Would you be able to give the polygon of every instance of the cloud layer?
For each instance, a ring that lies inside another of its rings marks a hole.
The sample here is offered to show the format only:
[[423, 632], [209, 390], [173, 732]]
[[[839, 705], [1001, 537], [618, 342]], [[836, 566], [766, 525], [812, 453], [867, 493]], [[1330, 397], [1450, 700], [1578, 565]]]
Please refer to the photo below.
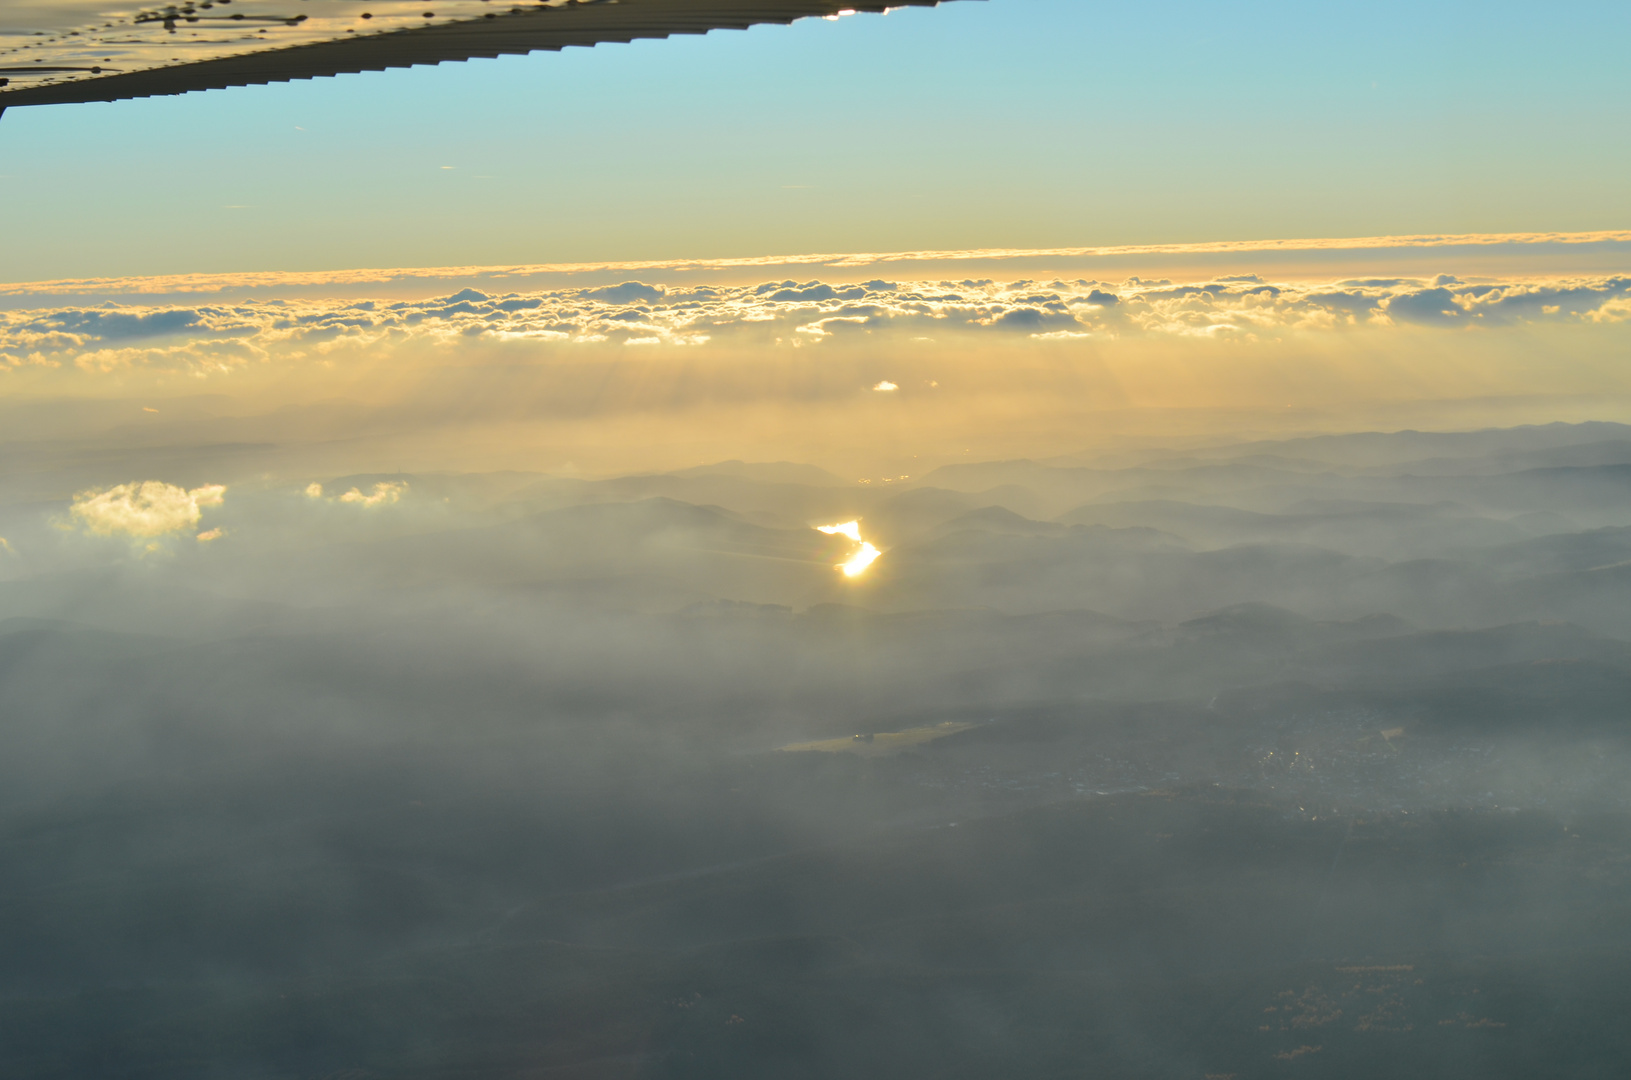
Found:
[[1279, 282], [1245, 274], [1196, 283], [1141, 279], [896, 282], [883, 280], [848, 283], [782, 280], [752, 286], [675, 288], [632, 281], [615, 286], [530, 293], [497, 293], [468, 288], [440, 298], [393, 301], [275, 301], [183, 306], [56, 307], [0, 313], [0, 367], [75, 367], [91, 373], [138, 366], [207, 376], [275, 357], [319, 358], [340, 348], [387, 346], [404, 342], [648, 346], [696, 346], [711, 342], [794, 348], [874, 334], [934, 338], [979, 335], [1050, 340], [1209, 337], [1274, 339], [1301, 333], [1406, 327], [1487, 328], [1520, 325], [1621, 322], [1631, 317], [1631, 277], [1479, 281], [1439, 278], [1366, 278], [1316, 282]]

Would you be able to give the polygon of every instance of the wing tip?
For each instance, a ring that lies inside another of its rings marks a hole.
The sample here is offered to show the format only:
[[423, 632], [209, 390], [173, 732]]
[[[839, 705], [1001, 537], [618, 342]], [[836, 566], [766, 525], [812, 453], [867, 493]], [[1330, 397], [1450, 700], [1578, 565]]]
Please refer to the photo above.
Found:
[[654, 18], [648, 0], [632, 0], [627, 16], [604, 19], [608, 8], [596, 3], [547, 8], [550, 13], [583, 12], [588, 24], [571, 19], [568, 26], [539, 27], [531, 10], [521, 18], [533, 27], [501, 45], [475, 28], [495, 25], [483, 19], [464, 20], [436, 27], [418, 27], [361, 38], [343, 38], [178, 65], [151, 68], [48, 85], [0, 89], [0, 114], [8, 106], [112, 102], [242, 86], [263, 85], [365, 72], [558, 50], [569, 47], [707, 33], [717, 29], [746, 29], [758, 24], [785, 24], [846, 9], [874, 13], [896, 7], [936, 7], [946, 0], [766, 0], [700, 0], [701, 9], [714, 5], [712, 13], [691, 6], [682, 14], [671, 9]]

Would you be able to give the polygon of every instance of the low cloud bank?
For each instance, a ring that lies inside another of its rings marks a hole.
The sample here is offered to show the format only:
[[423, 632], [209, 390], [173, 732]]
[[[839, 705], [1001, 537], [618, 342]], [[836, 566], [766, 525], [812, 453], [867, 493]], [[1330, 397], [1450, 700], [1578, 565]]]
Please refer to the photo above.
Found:
[[412, 342], [639, 346], [743, 343], [772, 348], [799, 348], [867, 334], [937, 337], [983, 335], [1013, 340], [1228, 338], [1261, 341], [1312, 333], [1415, 327], [1481, 328], [1623, 322], [1631, 318], [1631, 276], [1465, 282], [1453, 277], [1356, 279], [1316, 282], [1270, 282], [1252, 274], [1188, 283], [1132, 278], [1116, 283], [1090, 280], [897, 282], [874, 280], [854, 284], [785, 280], [752, 286], [674, 288], [633, 281], [609, 287], [530, 293], [488, 293], [470, 287], [448, 296], [414, 301], [274, 301], [175, 307], [57, 307], [0, 313], [0, 371], [29, 367], [76, 368], [91, 373], [130, 368], [183, 371], [203, 378], [276, 358], [320, 360], [339, 349], [389, 347]]

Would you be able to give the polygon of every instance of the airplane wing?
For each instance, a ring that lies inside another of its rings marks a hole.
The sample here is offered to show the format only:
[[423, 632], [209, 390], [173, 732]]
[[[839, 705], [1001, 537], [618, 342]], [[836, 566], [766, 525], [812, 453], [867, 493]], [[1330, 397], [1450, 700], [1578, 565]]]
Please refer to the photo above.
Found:
[[188, 0], [151, 7], [124, 7], [120, 0], [6, 0], [0, 7], [0, 112], [11, 106], [119, 100], [427, 64], [710, 31], [911, 6], [934, 6], [943, 0], [420, 0]]

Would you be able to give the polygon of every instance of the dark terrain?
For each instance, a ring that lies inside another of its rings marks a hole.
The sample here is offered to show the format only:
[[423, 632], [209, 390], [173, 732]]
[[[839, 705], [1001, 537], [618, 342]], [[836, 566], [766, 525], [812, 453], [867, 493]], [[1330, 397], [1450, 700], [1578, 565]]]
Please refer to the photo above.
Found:
[[[229, 495], [226, 542], [138, 558], [60, 540], [37, 503], [0, 504], [0, 524], [16, 548], [0, 597], [0, 1076], [67, 1078], [1182, 1077], [1622, 1077], [1631, 1070], [1631, 442], [1613, 424], [1315, 439], [1101, 463], [996, 463], [947, 468], [904, 490], [858, 490], [808, 468], [739, 465], [594, 483], [534, 477], [411, 477], [401, 504], [364, 512], [271, 486]], [[869, 576], [847, 584], [832, 571], [846, 544], [808, 526], [855, 517], [886, 552]], [[952, 722], [957, 732], [890, 754], [865, 737]], [[785, 752], [783, 745], [856, 735], [846, 750]]]

